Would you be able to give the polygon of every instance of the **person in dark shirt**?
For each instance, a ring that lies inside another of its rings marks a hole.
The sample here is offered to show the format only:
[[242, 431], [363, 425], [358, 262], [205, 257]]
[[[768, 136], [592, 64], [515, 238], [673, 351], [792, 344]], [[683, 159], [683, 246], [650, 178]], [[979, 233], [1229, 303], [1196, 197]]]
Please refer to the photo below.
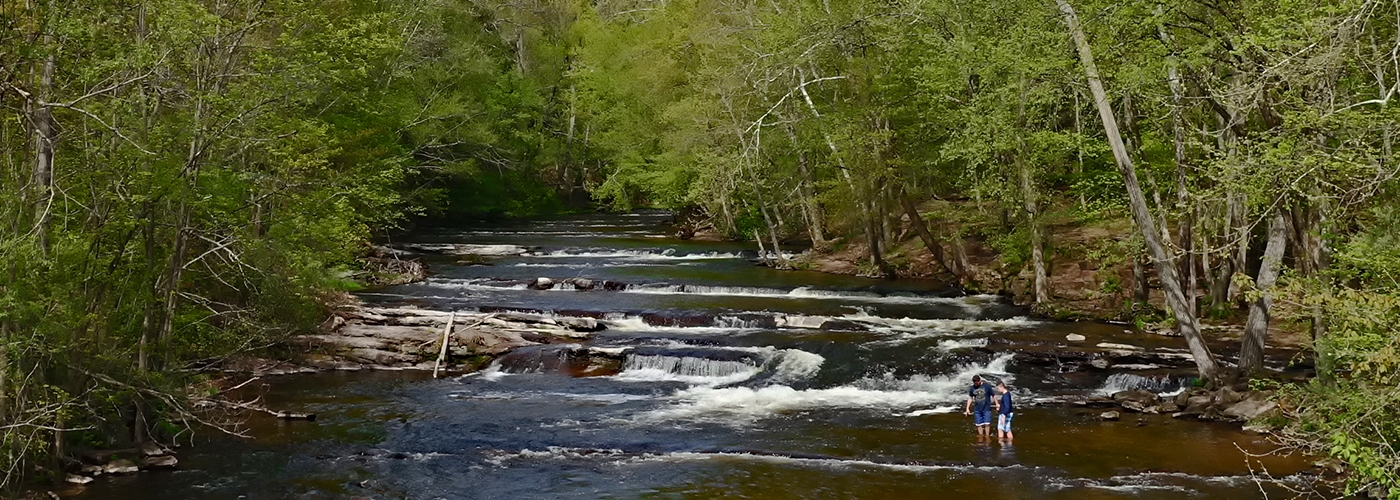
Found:
[[1014, 415], [1014, 409], [1011, 395], [1004, 382], [999, 381], [996, 385], [995, 389], [999, 396], [997, 403], [998, 419], [997, 430], [998, 428], [998, 439], [1010, 443], [1014, 438], [1011, 427], [1012, 419]]
[[992, 397], [993, 390], [988, 384], [984, 383], [980, 375], [974, 375], [973, 384], [968, 393], [968, 397], [965, 409], [965, 415], [973, 415], [976, 428], [979, 436], [990, 436]]

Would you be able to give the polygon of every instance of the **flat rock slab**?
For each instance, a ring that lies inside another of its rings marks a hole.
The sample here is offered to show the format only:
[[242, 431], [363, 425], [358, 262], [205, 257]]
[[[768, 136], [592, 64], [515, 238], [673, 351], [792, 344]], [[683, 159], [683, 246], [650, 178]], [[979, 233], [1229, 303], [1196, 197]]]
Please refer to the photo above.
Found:
[[421, 343], [441, 338], [442, 333], [436, 329], [418, 326], [380, 325], [352, 324], [344, 326], [340, 332], [343, 337], [368, 337], [381, 339], [391, 342], [412, 342]]
[[360, 349], [352, 349], [344, 354], [347, 358], [367, 363], [379, 365], [394, 365], [404, 363], [411, 363], [417, 361], [419, 357], [400, 353], [374, 349], [358, 348]]

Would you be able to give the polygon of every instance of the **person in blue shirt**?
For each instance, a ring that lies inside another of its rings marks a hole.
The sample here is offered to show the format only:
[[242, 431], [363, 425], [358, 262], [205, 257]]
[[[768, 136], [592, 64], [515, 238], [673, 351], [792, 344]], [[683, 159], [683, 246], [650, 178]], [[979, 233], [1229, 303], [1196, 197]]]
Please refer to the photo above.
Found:
[[972, 386], [969, 390], [964, 415], [974, 415], [974, 421], [979, 436], [990, 436], [990, 430], [993, 388], [984, 382], [979, 375], [974, 375]]
[[1010, 443], [1014, 438], [1011, 427], [1012, 419], [1014, 415], [1014, 409], [1011, 395], [1004, 382], [998, 380], [995, 389], [999, 397], [997, 403], [998, 421], [997, 425], [998, 433], [998, 440]]

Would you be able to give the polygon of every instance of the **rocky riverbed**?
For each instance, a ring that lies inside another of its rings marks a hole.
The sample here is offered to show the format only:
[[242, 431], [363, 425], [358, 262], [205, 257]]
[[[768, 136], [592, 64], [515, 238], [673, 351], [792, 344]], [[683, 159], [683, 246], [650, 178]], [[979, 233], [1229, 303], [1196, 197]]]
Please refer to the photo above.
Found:
[[[227, 440], [181, 450], [179, 480], [163, 474], [111, 475], [84, 486], [88, 499], [256, 498], [524, 498], [678, 496], [713, 497], [912, 497], [939, 494], [973, 496], [996, 490], [1008, 497], [1257, 498], [1261, 487], [1272, 496], [1310, 481], [1318, 472], [1307, 458], [1273, 455], [1269, 436], [1241, 431], [1240, 421], [1269, 411], [1264, 393], [1195, 389], [1192, 364], [1182, 339], [1112, 323], [1048, 321], [997, 295], [966, 295], [925, 279], [888, 281], [754, 266], [755, 253], [742, 244], [672, 240], [663, 213], [532, 221], [521, 226], [445, 229], [397, 246], [383, 258], [422, 263], [425, 279], [360, 291], [317, 330], [291, 340], [291, 361], [242, 360], [227, 365], [229, 385], [248, 385], [228, 395], [261, 408], [246, 415], [252, 440]], [[979, 443], [961, 410], [972, 375], [1007, 382], [1017, 401], [1015, 445]], [[1293, 351], [1269, 350], [1266, 362], [1282, 377], [1304, 376], [1307, 367], [1289, 366]], [[1210, 345], [1228, 363], [1238, 342], [1213, 330]], [[1257, 484], [1248, 464], [1268, 469], [1277, 483]]]

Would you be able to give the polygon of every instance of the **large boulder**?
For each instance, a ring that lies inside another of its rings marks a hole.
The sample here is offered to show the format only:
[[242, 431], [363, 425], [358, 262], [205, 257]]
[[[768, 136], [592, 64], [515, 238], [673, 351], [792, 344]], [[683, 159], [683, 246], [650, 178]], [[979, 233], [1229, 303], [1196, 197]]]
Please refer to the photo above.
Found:
[[1123, 400], [1120, 404], [1124, 409], [1141, 413], [1157, 414], [1161, 410], [1158, 405], [1135, 400]]
[[1240, 393], [1228, 386], [1220, 389], [1215, 393], [1214, 402], [1215, 406], [1222, 409], [1238, 403], [1244, 397]]
[[526, 286], [528, 288], [534, 290], [548, 290], [554, 288], [556, 283], [551, 279], [546, 277], [541, 277], [536, 279]]
[[141, 454], [145, 457], [161, 456], [170, 454], [170, 450], [152, 441], [145, 441], [140, 447]]
[[118, 459], [106, 464], [103, 468], [103, 472], [106, 474], [129, 474], [138, 472], [139, 470], [138, 466], [130, 460], [126, 459]]
[[1249, 391], [1238, 402], [1226, 408], [1221, 412], [1224, 416], [1241, 421], [1248, 421], [1253, 420], [1277, 408], [1277, 403], [1270, 399], [1271, 394], [1266, 391]]
[[1127, 401], [1131, 401], [1149, 405], [1154, 405], [1158, 403], [1160, 397], [1155, 393], [1141, 389], [1121, 391], [1112, 394], [1113, 400], [1121, 404]]

